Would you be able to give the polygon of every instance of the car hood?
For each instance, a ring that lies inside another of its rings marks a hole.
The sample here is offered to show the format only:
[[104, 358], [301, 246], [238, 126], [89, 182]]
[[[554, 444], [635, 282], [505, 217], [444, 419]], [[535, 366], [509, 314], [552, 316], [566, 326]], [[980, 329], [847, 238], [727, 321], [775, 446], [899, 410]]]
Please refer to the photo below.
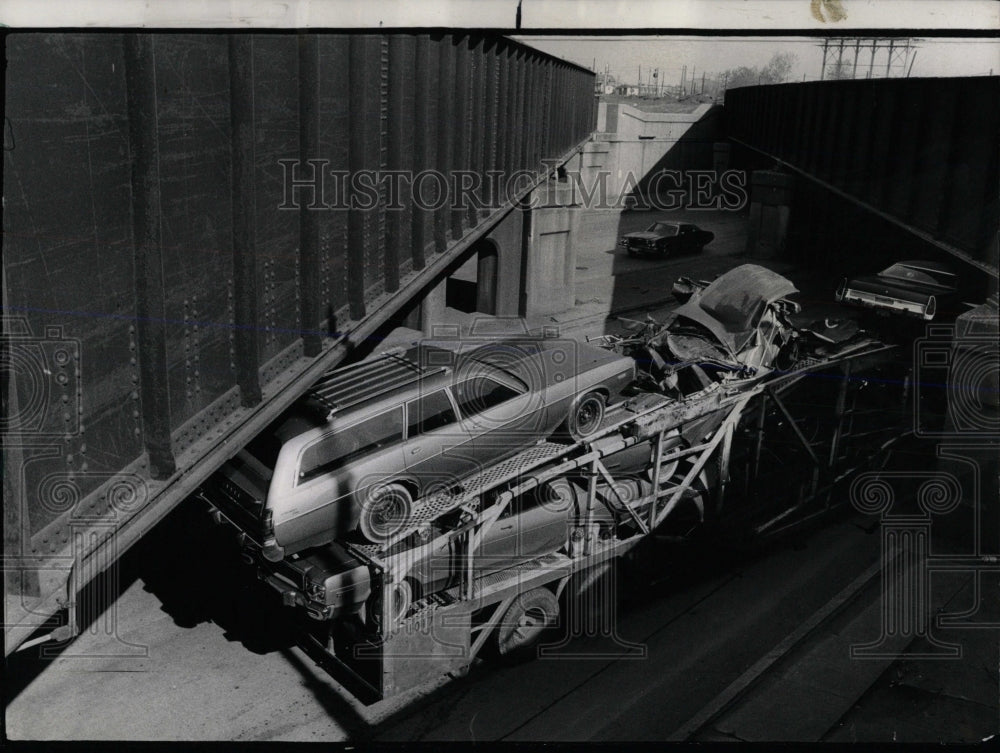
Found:
[[664, 237], [657, 233], [646, 231], [636, 231], [638, 232], [627, 233], [623, 237], [627, 239], [644, 240], [655, 240]]
[[685, 317], [707, 328], [734, 357], [746, 346], [767, 306], [798, 291], [792, 282], [776, 273], [757, 265], [745, 264], [723, 274], [675, 310], [678, 317]]

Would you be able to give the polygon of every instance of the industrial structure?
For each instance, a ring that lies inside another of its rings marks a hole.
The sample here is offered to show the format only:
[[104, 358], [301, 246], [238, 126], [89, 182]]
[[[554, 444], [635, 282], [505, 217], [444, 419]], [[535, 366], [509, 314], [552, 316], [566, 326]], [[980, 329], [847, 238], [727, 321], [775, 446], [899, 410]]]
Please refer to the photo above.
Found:
[[914, 38], [876, 37], [840, 37], [835, 39], [825, 38], [822, 43], [823, 57], [819, 80], [838, 79], [910, 77], [917, 53], [919, 40]]
[[[305, 390], [326, 369], [360, 347], [382, 325], [405, 314], [425, 323], [444, 306], [446, 272], [471, 254], [480, 256], [480, 305], [486, 313], [517, 314], [555, 298], [546, 283], [562, 281], [567, 228], [540, 234], [530, 212], [514, 210], [547, 176], [577, 153], [594, 128], [593, 73], [502, 37], [464, 34], [326, 35], [100, 34], [17, 35], [8, 39], [5, 152], [4, 287], [8, 406], [4, 428], [6, 651], [11, 650], [142, 536], [226, 459]], [[355, 200], [348, 209], [320, 207], [334, 170], [498, 174], [510, 190], [481, 204], [460, 205], [451, 192], [432, 209], [412, 209], [410, 194], [400, 197], [401, 210], [388, 211], [384, 184], [372, 207]], [[534, 269], [543, 259], [552, 279]]]

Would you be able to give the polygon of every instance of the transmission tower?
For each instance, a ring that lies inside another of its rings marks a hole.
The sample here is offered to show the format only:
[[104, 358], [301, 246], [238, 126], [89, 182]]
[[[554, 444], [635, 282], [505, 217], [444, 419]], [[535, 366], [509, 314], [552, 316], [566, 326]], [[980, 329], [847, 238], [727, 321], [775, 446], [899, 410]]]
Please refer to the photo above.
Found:
[[890, 78], [909, 77], [917, 52], [919, 39], [911, 38], [864, 37], [845, 37], [834, 39], [824, 39], [822, 43], [823, 57], [820, 79]]

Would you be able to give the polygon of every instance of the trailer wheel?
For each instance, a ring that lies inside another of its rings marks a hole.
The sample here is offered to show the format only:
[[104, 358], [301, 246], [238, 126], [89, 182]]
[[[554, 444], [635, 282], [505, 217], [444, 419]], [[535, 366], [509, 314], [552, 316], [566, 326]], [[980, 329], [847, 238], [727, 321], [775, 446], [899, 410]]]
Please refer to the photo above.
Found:
[[538, 588], [519, 595], [503, 615], [492, 637], [495, 651], [502, 660], [512, 662], [532, 658], [535, 645], [547, 629], [556, 624], [559, 614], [559, 604], [554, 594], [546, 588]]
[[412, 497], [406, 488], [396, 483], [389, 483], [375, 487], [369, 494], [362, 508], [359, 524], [360, 529], [365, 538], [374, 543], [382, 543], [401, 530], [408, 524], [412, 509]]
[[584, 439], [598, 430], [603, 422], [605, 410], [605, 400], [602, 394], [594, 390], [581, 396], [575, 400], [572, 406], [566, 423], [569, 434], [573, 439], [578, 441]]
[[[715, 482], [713, 478], [717, 476], [714, 466], [718, 460], [712, 457], [690, 483], [689, 488], [684, 492], [678, 505], [673, 511], [660, 525], [660, 532], [686, 537], [710, 520], [716, 511], [712, 508], [713, 498], [712, 490]], [[689, 458], [683, 458], [672, 477], [667, 481], [667, 485], [680, 485], [695, 462]]]
[[389, 598], [391, 599], [390, 612], [390, 617], [392, 626], [398, 624], [405, 616], [410, 607], [413, 597], [413, 592], [411, 584], [407, 579], [393, 585], [389, 592]]

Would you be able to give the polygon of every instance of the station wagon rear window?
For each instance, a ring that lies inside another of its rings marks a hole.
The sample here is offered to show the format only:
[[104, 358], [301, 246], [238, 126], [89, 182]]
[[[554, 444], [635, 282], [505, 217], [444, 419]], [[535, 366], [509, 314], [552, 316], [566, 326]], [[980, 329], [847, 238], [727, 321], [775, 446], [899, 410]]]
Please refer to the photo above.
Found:
[[402, 441], [403, 435], [403, 411], [401, 406], [358, 423], [323, 438], [305, 449], [302, 456], [298, 478], [300, 482], [337, 469], [366, 454]]

